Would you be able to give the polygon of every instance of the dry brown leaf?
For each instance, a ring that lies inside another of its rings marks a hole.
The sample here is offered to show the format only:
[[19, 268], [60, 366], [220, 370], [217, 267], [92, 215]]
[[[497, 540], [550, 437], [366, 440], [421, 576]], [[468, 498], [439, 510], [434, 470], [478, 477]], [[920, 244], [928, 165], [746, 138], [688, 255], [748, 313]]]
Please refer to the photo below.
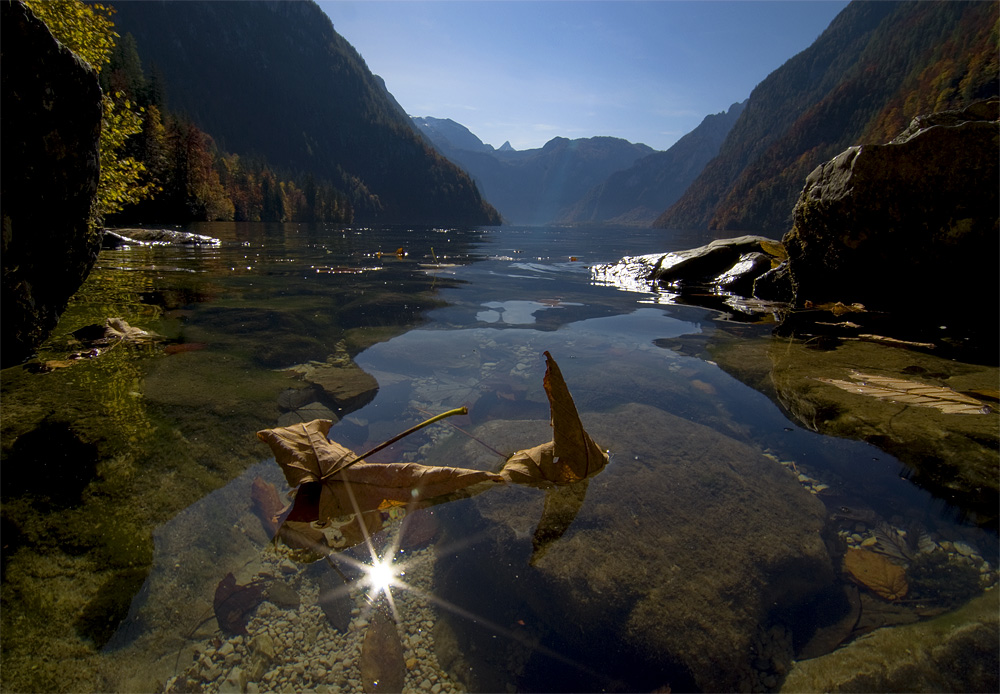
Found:
[[544, 352], [547, 366], [543, 384], [549, 401], [553, 431], [553, 441], [517, 452], [506, 463], [500, 474], [509, 481], [528, 484], [568, 484], [596, 475], [608, 463], [608, 454], [598, 446], [585, 431], [568, 388], [557, 364], [548, 352]]
[[496, 473], [454, 467], [428, 466], [411, 463], [372, 463], [364, 461], [345, 467], [358, 458], [354, 452], [326, 438], [333, 423], [328, 420], [314, 420], [310, 422], [257, 432], [258, 438], [269, 445], [290, 486], [298, 486], [292, 508], [279, 532], [287, 544], [304, 549], [320, 549], [324, 546], [342, 549], [362, 541], [366, 532], [375, 532], [396, 520], [388, 511], [396, 507], [419, 508], [433, 504], [433, 500], [461, 492], [481, 483], [503, 483], [503, 478]]
[[858, 549], [848, 549], [844, 559], [844, 567], [854, 580], [886, 600], [900, 600], [907, 594], [908, 586], [904, 568], [882, 555], [870, 551]]
[[946, 387], [930, 385], [905, 379], [852, 372], [851, 376], [855, 382], [834, 379], [818, 378], [819, 381], [833, 385], [846, 391], [910, 405], [931, 407], [948, 414], [984, 414], [989, 412], [989, 408], [980, 401]]
[[327, 439], [327, 434], [332, 425], [331, 420], [312, 420], [312, 421], [274, 429], [258, 431], [256, 437], [269, 445], [291, 488], [304, 483], [317, 482], [334, 473], [356, 457], [349, 449]]

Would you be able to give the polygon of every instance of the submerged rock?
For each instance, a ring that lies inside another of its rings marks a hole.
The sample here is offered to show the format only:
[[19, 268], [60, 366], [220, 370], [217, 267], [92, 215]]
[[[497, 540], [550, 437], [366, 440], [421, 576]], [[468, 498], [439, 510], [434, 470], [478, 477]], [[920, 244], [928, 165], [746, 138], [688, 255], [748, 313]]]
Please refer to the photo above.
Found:
[[[532, 624], [531, 639], [545, 635], [547, 646], [601, 672], [570, 667], [541, 655], [528, 655], [521, 682], [526, 689], [543, 688], [557, 677], [569, 687], [619, 686], [651, 689], [668, 683], [676, 689], [741, 690], [776, 682], [793, 657], [790, 635], [797, 628], [786, 617], [807, 607], [834, 582], [831, 561], [821, 537], [826, 510], [779, 465], [753, 449], [708, 428], [648, 406], [629, 405], [609, 413], [582, 417], [588, 432], [615, 456], [606, 469], [578, 489], [571, 504], [535, 489], [508, 487], [469, 500], [469, 515], [457, 520], [459, 537], [467, 537], [471, 526], [485, 535], [479, 550], [494, 558], [488, 570], [477, 568], [459, 554], [439, 557], [439, 595], [495, 622]], [[472, 435], [496, 448], [518, 447], [552, 436], [546, 422], [491, 422], [474, 430]], [[491, 648], [494, 668], [512, 657], [489, 635], [455, 622], [453, 626], [471, 650]], [[496, 458], [484, 458], [480, 444], [463, 438], [440, 451], [441, 458], [490, 467]], [[634, 670], [622, 671], [621, 659], [605, 660], [613, 652], [627, 653]], [[469, 585], [477, 597], [510, 595], [510, 599], [469, 600]]]

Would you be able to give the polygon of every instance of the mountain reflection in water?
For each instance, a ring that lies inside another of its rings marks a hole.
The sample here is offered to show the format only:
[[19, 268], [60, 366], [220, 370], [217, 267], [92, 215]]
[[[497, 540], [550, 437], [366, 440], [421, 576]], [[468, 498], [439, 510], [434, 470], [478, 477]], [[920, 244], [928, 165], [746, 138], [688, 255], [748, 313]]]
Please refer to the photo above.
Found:
[[[159, 247], [106, 251], [32, 367], [3, 372], [3, 679], [18, 690], [361, 691], [371, 677], [402, 678], [406, 691], [777, 690], [835, 648], [879, 627], [919, 623], [968, 603], [994, 599], [998, 545], [986, 508], [995, 503], [996, 432], [996, 413], [958, 421], [932, 443], [919, 437], [934, 415], [896, 403], [870, 403], [811, 377], [858, 362], [933, 377], [961, 392], [996, 378], [993, 366], [938, 363], [925, 354], [887, 345], [851, 343], [821, 352], [773, 335], [774, 323], [735, 323], [731, 314], [669, 302], [651, 290], [622, 291], [591, 282], [590, 265], [698, 245], [710, 239], [650, 230], [489, 229], [481, 230], [340, 229], [304, 225], [202, 224], [190, 230], [222, 239], [214, 249]], [[588, 432], [613, 455], [607, 467], [588, 481], [556, 491], [507, 485], [429, 508], [386, 508], [385, 530], [327, 560], [275, 543], [255, 506], [253, 489], [272, 484], [279, 506], [290, 500], [277, 466], [253, 434], [288, 417], [332, 419], [330, 439], [361, 452], [434, 414], [466, 405], [470, 415], [434, 425], [379, 452], [371, 462], [409, 462], [496, 471], [509, 454], [553, 438], [542, 380], [545, 350], [557, 358]], [[103, 356], [57, 367], [74, 348], [70, 333], [110, 316], [163, 337], [153, 347], [118, 346]], [[261, 602], [238, 617], [247, 634], [224, 633], [212, 611], [217, 588], [230, 573], [235, 586], [259, 586]], [[61, 462], [38, 453], [46, 432], [59, 432], [60, 447], [86, 454], [88, 464], [60, 477]], [[389, 589], [395, 631], [386, 627], [385, 605], [361, 569], [376, 562], [397, 567]], [[42, 484], [6, 471], [44, 459], [58, 481]]]

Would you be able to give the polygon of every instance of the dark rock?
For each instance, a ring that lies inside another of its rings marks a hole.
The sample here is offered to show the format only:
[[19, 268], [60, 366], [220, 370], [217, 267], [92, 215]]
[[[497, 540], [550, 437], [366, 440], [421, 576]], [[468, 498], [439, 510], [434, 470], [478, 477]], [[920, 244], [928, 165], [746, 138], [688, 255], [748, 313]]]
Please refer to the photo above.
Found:
[[0, 78], [3, 108], [2, 148], [4, 168], [0, 179], [2, 215], [2, 366], [23, 362], [50, 333], [71, 296], [86, 278], [100, 251], [101, 233], [89, 223], [99, 177], [99, 144], [102, 110], [98, 74], [52, 36], [48, 29], [21, 2], [0, 2]]
[[750, 252], [742, 255], [734, 265], [715, 278], [713, 283], [721, 289], [745, 296], [752, 295], [757, 278], [772, 269], [772, 256], [758, 252]]
[[787, 261], [784, 261], [774, 268], [770, 269], [755, 279], [753, 283], [752, 295], [757, 298], [765, 300], [784, 302], [791, 302], [793, 298], [791, 279]]
[[964, 306], [982, 315], [995, 316], [998, 308], [997, 259], [1000, 252], [998, 165], [1000, 158], [1000, 101], [994, 99], [957, 111], [917, 117], [902, 135], [886, 145], [853, 146], [809, 174], [793, 213], [793, 228], [784, 237], [797, 304], [830, 302], [861, 303], [869, 308], [892, 309], [913, 308], [925, 313], [938, 309], [961, 312]]

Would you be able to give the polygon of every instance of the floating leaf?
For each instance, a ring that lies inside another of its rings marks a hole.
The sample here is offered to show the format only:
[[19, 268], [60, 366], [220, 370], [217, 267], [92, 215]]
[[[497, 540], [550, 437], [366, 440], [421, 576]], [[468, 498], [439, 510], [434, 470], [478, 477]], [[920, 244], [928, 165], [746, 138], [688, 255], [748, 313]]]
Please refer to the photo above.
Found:
[[818, 378], [819, 381], [833, 385], [846, 391], [910, 405], [931, 407], [948, 414], [984, 414], [990, 412], [989, 408], [980, 401], [946, 387], [930, 385], [905, 379], [852, 372], [851, 376], [856, 382], [834, 379]]
[[856, 549], [848, 549], [844, 559], [844, 566], [854, 580], [886, 600], [898, 600], [904, 598], [908, 590], [908, 586], [904, 568], [882, 555], [871, 551]]
[[327, 434], [333, 423], [329, 420], [313, 420], [309, 422], [256, 432], [257, 437], [269, 445], [291, 488], [303, 483], [318, 482], [326, 476], [337, 471], [356, 457], [349, 449], [327, 439]]
[[397, 519], [391, 511], [401, 507], [418, 508], [432, 504], [432, 500], [460, 492], [481, 483], [501, 483], [504, 479], [496, 473], [453, 467], [427, 466], [411, 463], [372, 463], [361, 460], [356, 454], [325, 437], [333, 424], [328, 420], [313, 421], [257, 432], [258, 438], [269, 445], [290, 486], [298, 486], [292, 508], [280, 530], [281, 539], [293, 547], [318, 551], [325, 547], [342, 549], [356, 545], [364, 539], [365, 534], [376, 532]]
[[530, 449], [518, 451], [509, 459], [500, 473], [504, 478], [514, 482], [530, 484], [569, 484], [596, 475], [608, 462], [608, 454], [598, 446], [585, 431], [568, 388], [558, 366], [549, 353], [545, 352], [547, 367], [543, 382], [550, 406], [553, 440]]

